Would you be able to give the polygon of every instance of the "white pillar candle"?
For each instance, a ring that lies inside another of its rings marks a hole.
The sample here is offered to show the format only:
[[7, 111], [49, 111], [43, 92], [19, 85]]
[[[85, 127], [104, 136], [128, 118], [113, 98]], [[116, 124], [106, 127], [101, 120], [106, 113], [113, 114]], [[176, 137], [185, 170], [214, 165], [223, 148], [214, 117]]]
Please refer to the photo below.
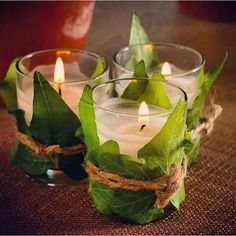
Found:
[[[111, 98], [104, 102], [101, 106], [102, 109], [98, 108], [95, 109], [97, 129], [99, 138], [101, 144], [109, 140], [115, 140], [119, 145], [120, 153], [129, 155], [133, 157], [137, 157], [137, 152], [155, 136], [159, 132], [166, 122], [169, 115], [171, 111], [166, 111], [159, 107], [155, 106], [151, 106], [144, 108], [139, 109], [139, 104], [133, 101], [121, 98]], [[112, 110], [112, 112], [106, 112], [106, 110]]]
[[[29, 75], [32, 78], [25, 78], [24, 83], [22, 87], [17, 86], [17, 96], [18, 108], [25, 110], [25, 118], [28, 125], [32, 119], [33, 111], [33, 78], [32, 80], [35, 71], [38, 71], [44, 75], [44, 76], [49, 82], [54, 89], [58, 92], [58, 85], [60, 85], [62, 99], [64, 100], [74, 113], [78, 115], [78, 103], [82, 94], [84, 85], [86, 84], [83, 80], [88, 82], [89, 78], [84, 75], [80, 70], [78, 63], [74, 62], [70, 64], [64, 64], [59, 63], [59, 67], [56, 68], [54, 74], [53, 72], [56, 65], [42, 65], [35, 67]], [[65, 67], [66, 71], [66, 79], [65, 76], [64, 69], [61, 68], [61, 66]]]

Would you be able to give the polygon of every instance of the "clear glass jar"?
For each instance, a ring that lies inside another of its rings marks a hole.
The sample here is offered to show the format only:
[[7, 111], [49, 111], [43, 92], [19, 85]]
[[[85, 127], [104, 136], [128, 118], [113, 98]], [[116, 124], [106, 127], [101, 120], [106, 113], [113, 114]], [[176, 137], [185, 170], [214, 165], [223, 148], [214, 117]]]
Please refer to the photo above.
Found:
[[[138, 62], [144, 59], [148, 75], [149, 74], [150, 76], [153, 72], [158, 71], [162, 72], [168, 82], [176, 85], [183, 89], [186, 93], [188, 97], [188, 108], [191, 108], [193, 102], [197, 95], [199, 91], [199, 78], [200, 72], [204, 65], [205, 61], [203, 57], [200, 53], [193, 49], [189, 47], [176, 44], [168, 43], [150, 43], [148, 44], [138, 44], [124, 47], [114, 54], [113, 59], [113, 78], [124, 77], [130, 76], [133, 72], [133, 65], [129, 63], [134, 60]], [[152, 60], [155, 55], [156, 63]]]
[[[181, 162], [184, 158], [184, 153], [183, 148], [179, 149], [183, 143], [184, 138], [187, 104], [187, 97], [184, 91], [176, 86], [168, 83], [156, 80], [152, 83], [153, 93], [149, 89], [147, 94], [148, 99], [143, 99], [144, 91], [140, 95], [138, 90], [133, 89], [131, 94], [127, 95], [127, 87], [140, 83], [140, 87], [147, 85], [147, 79], [122, 78], [106, 82], [95, 87], [92, 91], [92, 95], [96, 126], [100, 144], [100, 149], [96, 147], [97, 153], [89, 152], [86, 164], [86, 169], [88, 172], [90, 179], [89, 193], [96, 209], [101, 213], [109, 217], [133, 222], [141, 224], [145, 224], [157, 219], [164, 217], [166, 210], [171, 208], [170, 197], [167, 201], [167, 205], [159, 207], [156, 203], [159, 195], [153, 189], [149, 189], [146, 184], [141, 190], [131, 189], [133, 180], [139, 181], [143, 180], [149, 183], [154, 179], [169, 173], [169, 166], [176, 162], [172, 156], [178, 156], [178, 162], [181, 166]], [[166, 105], [156, 102], [157, 93], [163, 94], [163, 88], [170, 104]], [[179, 203], [185, 200], [177, 195]], [[166, 165], [164, 169], [159, 160]], [[155, 90], [158, 86], [160, 90]], [[134, 94], [139, 96], [133, 97]], [[177, 187], [177, 191], [181, 188]]]
[[[64, 66], [65, 81], [60, 83], [60, 89], [61, 97], [73, 112], [78, 116], [78, 103], [83, 91], [83, 87], [87, 84], [94, 86], [109, 79], [108, 65], [104, 59], [103, 62], [103, 70], [95, 75], [93, 74], [97, 66], [98, 62], [99, 56], [90, 52], [71, 49], [52, 49], [35, 52], [20, 58], [16, 65], [17, 77], [16, 83], [18, 108], [24, 110], [27, 125], [29, 126], [32, 118], [33, 108], [34, 87], [33, 84], [33, 75], [35, 71], [39, 71], [48, 81], [53, 88], [59, 93], [58, 83], [54, 81], [55, 64], [58, 57], [62, 59]], [[32, 165], [30, 158], [25, 157], [24, 162], [19, 160], [18, 164], [24, 169], [27, 174], [50, 185], [67, 184], [79, 179], [81, 177], [79, 171], [83, 172], [83, 168], [74, 160], [80, 159], [81, 164], [83, 161], [83, 157], [84, 153], [78, 153], [78, 155], [68, 155], [68, 159], [63, 155], [64, 164], [69, 168], [65, 171], [60, 169], [60, 165], [57, 163], [63, 158], [59, 157], [53, 157], [55, 164], [53, 168], [50, 168], [43, 173], [35, 174], [34, 169], [27, 171], [27, 166]], [[25, 160], [27, 165], [23, 165]], [[50, 104], [50, 100], [48, 97], [48, 101]], [[38, 116], [38, 120], [42, 119]], [[23, 158], [21, 155], [19, 158]]]

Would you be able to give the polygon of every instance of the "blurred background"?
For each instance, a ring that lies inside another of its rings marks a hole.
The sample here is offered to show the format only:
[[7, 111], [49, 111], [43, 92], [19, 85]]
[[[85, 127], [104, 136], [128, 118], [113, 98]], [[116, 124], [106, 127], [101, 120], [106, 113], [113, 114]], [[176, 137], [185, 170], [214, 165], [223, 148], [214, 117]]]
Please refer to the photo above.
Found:
[[226, 51], [229, 51], [229, 58], [224, 70], [224, 80], [218, 80], [217, 83], [223, 86], [227, 83], [227, 86], [235, 86], [233, 77], [235, 73], [234, 69], [236, 65], [236, 2], [220, 2], [167, 1], [121, 1], [117, 2], [105, 1], [75, 1], [43, 2], [0, 2], [0, 79], [3, 79], [8, 66], [12, 59], [30, 52], [50, 48], [71, 48], [86, 49], [102, 55], [110, 62], [115, 51], [128, 44], [131, 16], [134, 11], [138, 14], [146, 31], [153, 42], [169, 42], [186, 45], [193, 48], [202, 53], [206, 60], [206, 69], [212, 68], [221, 61]]
[[225, 51], [229, 51], [230, 59], [229, 63], [236, 61], [236, 47], [235, 43], [236, 35], [236, 2], [216, 2], [168, 1], [153, 2], [145, 1], [124, 1], [120, 2], [96, 2], [95, 10], [88, 41], [87, 48], [102, 54], [110, 59], [113, 53], [121, 47], [128, 44], [131, 14], [135, 11], [140, 18], [143, 25], [151, 40], [155, 42], [169, 42], [186, 45], [192, 47], [200, 52], [206, 57], [207, 67], [211, 68], [223, 58]]
[[90, 0], [88, 1], [43, 1], [23, 2], [19, 1], [11, 2], [0, 2], [0, 59], [0, 78], [3, 78], [5, 74], [10, 62], [15, 58], [26, 54], [35, 51], [52, 48], [74, 48], [83, 49], [87, 39], [87, 35], [92, 18], [94, 6], [94, 2]]

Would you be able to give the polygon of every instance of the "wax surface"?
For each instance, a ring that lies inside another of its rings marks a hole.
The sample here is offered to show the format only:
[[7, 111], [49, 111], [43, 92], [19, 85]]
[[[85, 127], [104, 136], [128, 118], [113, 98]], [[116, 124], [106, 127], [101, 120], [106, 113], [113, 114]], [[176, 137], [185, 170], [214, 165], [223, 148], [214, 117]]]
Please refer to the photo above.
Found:
[[[129, 155], [137, 158], [137, 152], [155, 136], [161, 129], [164, 125], [168, 118], [170, 111], [168, 112], [159, 107], [149, 106], [150, 115], [148, 115], [149, 120], [140, 122], [138, 112], [140, 103], [130, 102], [129, 100], [118, 98], [111, 98], [102, 104], [102, 108], [107, 109], [105, 110], [99, 109], [100, 108], [95, 109], [97, 127], [99, 139], [101, 144], [109, 140], [115, 140], [119, 145], [120, 153]], [[114, 112], [108, 112], [107, 110], [111, 110]], [[143, 129], [140, 128], [143, 126]]]
[[[61, 89], [61, 97], [67, 104], [75, 114], [79, 115], [78, 110], [78, 103], [82, 94], [84, 85], [87, 84], [83, 81], [91, 80], [81, 72], [79, 67], [77, 63], [72, 63], [70, 64], [65, 64], [65, 68], [70, 71], [66, 75], [66, 83], [63, 83], [60, 85]], [[32, 118], [33, 106], [33, 80], [29, 78], [24, 78], [23, 83], [17, 85], [17, 96], [18, 108], [25, 110], [25, 116], [27, 124], [29, 124]], [[58, 85], [54, 81], [54, 65], [41, 65], [34, 68], [30, 74], [32, 78], [35, 71], [40, 71], [49, 82], [54, 89], [58, 92]], [[76, 81], [82, 81], [81, 83]]]

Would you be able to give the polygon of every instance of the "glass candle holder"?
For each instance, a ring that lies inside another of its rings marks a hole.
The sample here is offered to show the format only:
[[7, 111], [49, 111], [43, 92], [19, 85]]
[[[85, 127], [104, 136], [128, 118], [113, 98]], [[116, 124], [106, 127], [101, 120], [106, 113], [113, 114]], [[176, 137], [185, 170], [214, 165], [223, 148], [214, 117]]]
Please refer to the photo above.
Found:
[[[176, 160], [169, 156], [176, 155], [179, 151], [179, 144], [183, 141], [184, 137], [185, 124], [187, 105], [187, 97], [184, 91], [176, 86], [162, 81], [153, 81], [152, 88], [158, 88], [155, 94], [149, 94], [151, 99], [147, 101], [147, 99], [141, 100], [145, 92], [137, 98], [125, 96], [128, 86], [142, 82], [144, 86], [149, 86], [146, 79], [123, 78], [109, 81], [99, 85], [92, 90], [92, 97], [98, 138], [101, 146], [96, 153], [89, 152], [88, 161], [92, 162], [96, 166], [91, 173], [88, 172], [91, 181], [89, 191], [95, 207], [99, 212], [108, 216], [119, 218], [141, 224], [147, 223], [163, 216], [166, 209], [153, 206], [155, 202], [155, 192], [147, 188], [140, 191], [136, 191], [121, 187], [117, 187], [117, 181], [114, 187], [110, 187], [113, 183], [108, 183], [113, 174], [118, 175], [118, 183], [121, 178], [129, 178], [121, 181], [144, 180], [148, 181], [162, 175], [168, 174], [169, 168]], [[168, 107], [160, 103], [153, 101], [159, 92], [165, 93], [169, 103]], [[178, 154], [180, 158], [177, 162], [180, 164], [184, 154], [183, 150]], [[99, 177], [94, 179], [96, 168], [100, 168], [98, 173]], [[103, 178], [104, 171], [109, 173], [110, 178]], [[168, 162], [163, 169], [158, 163], [159, 161], [164, 163]], [[138, 91], [133, 90], [132, 96]], [[170, 148], [167, 155], [168, 146]]]
[[98, 63], [99, 56], [91, 52], [68, 49], [53, 49], [49, 50], [45, 50], [32, 53], [23, 57], [18, 61], [16, 66], [17, 72], [17, 97], [18, 107], [24, 110], [27, 123], [29, 123], [32, 117], [33, 91], [33, 82], [32, 78], [35, 71], [40, 72], [58, 92], [58, 82], [55, 81], [55, 65], [58, 57], [62, 59], [64, 67], [65, 81], [60, 84], [61, 96], [70, 108], [79, 116], [77, 106], [85, 84], [88, 84], [94, 86], [104, 81], [108, 80], [109, 74], [108, 69], [108, 65], [104, 59], [103, 62], [103, 71], [101, 72], [93, 78], [92, 77]]
[[122, 98], [123, 93], [131, 81], [135, 83], [138, 81], [134, 79], [124, 79], [126, 78], [110, 81], [94, 88], [93, 93], [93, 98], [95, 107], [96, 121], [98, 134], [101, 144], [109, 140], [114, 140], [118, 142], [121, 152], [137, 158], [137, 151], [148, 142], [159, 132], [166, 122], [174, 107], [180, 98], [185, 96], [185, 92], [174, 85], [159, 81], [155, 82], [157, 86], [161, 84], [164, 85], [168, 97], [172, 105], [172, 109], [167, 109], [151, 104], [145, 103], [144, 111], [140, 106], [141, 102]]
[[180, 45], [168, 43], [157, 43], [151, 44], [140, 44], [129, 46], [122, 48], [114, 54], [113, 59], [113, 78], [124, 77], [130, 76], [133, 72], [133, 66], [129, 64], [133, 61], [135, 63], [139, 62], [140, 60], [144, 60], [146, 65], [148, 74], [151, 75], [153, 72], [158, 71], [162, 72], [168, 82], [176, 85], [183, 89], [186, 93], [188, 97], [188, 108], [191, 108], [194, 100], [198, 94], [199, 84], [198, 80], [199, 78], [200, 72], [204, 65], [205, 61], [202, 55], [192, 48]]
[[[45, 50], [32, 53], [20, 58], [16, 65], [17, 77], [16, 83], [17, 91], [17, 98], [18, 108], [21, 109], [25, 112], [25, 119], [28, 126], [29, 126], [32, 119], [33, 111], [33, 103], [34, 93], [33, 76], [35, 71], [40, 72], [57, 92], [60, 93], [61, 97], [73, 112], [78, 116], [78, 103], [84, 87], [87, 84], [94, 86], [104, 81], [108, 80], [108, 65], [102, 58], [103, 69], [99, 73], [93, 74], [101, 60], [98, 55], [90, 52], [70, 49], [53, 49], [49, 50]], [[79, 172], [76, 168], [75, 163], [73, 161], [66, 163], [74, 173], [70, 173], [70, 169], [66, 175], [58, 165], [58, 161], [55, 161], [55, 166], [42, 173], [39, 175], [28, 173], [31, 176], [50, 185], [67, 184], [79, 179], [76, 176], [76, 171]], [[56, 62], [59, 57], [61, 62], [60, 68], [64, 66], [64, 81], [57, 81], [56, 77], [62, 75], [55, 75], [63, 71], [63, 68], [56, 69]], [[24, 165], [21, 166], [27, 174], [27, 169], [24, 169]], [[77, 158], [75, 154], [73, 158]], [[29, 158], [26, 162], [30, 162]], [[83, 156], [83, 153], [78, 154]]]

